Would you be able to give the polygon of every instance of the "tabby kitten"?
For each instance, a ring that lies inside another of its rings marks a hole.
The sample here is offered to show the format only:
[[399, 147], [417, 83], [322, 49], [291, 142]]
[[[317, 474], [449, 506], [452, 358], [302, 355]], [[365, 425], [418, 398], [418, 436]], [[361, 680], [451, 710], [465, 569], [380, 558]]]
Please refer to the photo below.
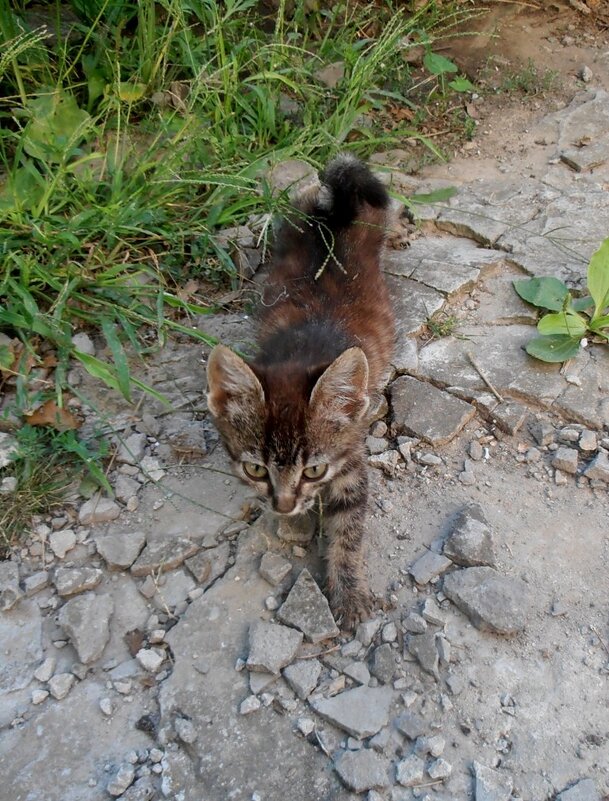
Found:
[[368, 407], [378, 399], [385, 380], [394, 340], [394, 321], [387, 289], [379, 267], [389, 197], [381, 183], [366, 166], [348, 154], [334, 158], [320, 177], [322, 184], [292, 200], [293, 209], [279, 227], [273, 260], [259, 314], [258, 355], [249, 364], [224, 346], [215, 346], [208, 361], [208, 404], [239, 477], [267, 499], [276, 514], [295, 517], [321, 505], [324, 533], [328, 535], [327, 582], [332, 610], [346, 629], [370, 614], [371, 602], [364, 570], [362, 546], [368, 487], [364, 441], [369, 422]]

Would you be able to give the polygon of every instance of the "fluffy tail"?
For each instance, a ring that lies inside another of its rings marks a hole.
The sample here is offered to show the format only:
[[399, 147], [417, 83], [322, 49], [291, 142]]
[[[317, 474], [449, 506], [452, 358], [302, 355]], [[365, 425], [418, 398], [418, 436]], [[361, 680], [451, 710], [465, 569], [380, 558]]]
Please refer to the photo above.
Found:
[[333, 159], [320, 175], [322, 187], [318, 195], [317, 208], [312, 209], [313, 215], [322, 221], [332, 229], [344, 228], [355, 222], [363, 211], [364, 204], [383, 213], [389, 204], [389, 197], [384, 186], [365, 164], [349, 154], [342, 154]]

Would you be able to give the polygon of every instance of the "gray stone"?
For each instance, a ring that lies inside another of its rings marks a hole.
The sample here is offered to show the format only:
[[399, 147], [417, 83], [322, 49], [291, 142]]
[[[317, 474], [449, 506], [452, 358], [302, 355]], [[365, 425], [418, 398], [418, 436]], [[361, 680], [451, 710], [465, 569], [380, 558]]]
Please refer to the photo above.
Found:
[[0, 562], [0, 611], [6, 611], [12, 608], [19, 600], [23, 594], [19, 586], [19, 573], [17, 564], [11, 561]]
[[57, 700], [61, 700], [66, 697], [75, 682], [75, 676], [71, 673], [57, 673], [48, 682], [51, 695]]
[[584, 471], [584, 475], [589, 479], [600, 480], [609, 483], [609, 455], [605, 452], [601, 451], [589, 464]]
[[80, 661], [85, 664], [93, 662], [100, 657], [110, 636], [109, 625], [114, 609], [114, 604], [110, 595], [98, 596], [90, 591], [82, 596], [69, 601], [61, 608], [58, 618], [59, 624], [69, 638], [76, 650]]
[[5, 476], [0, 482], [0, 495], [9, 495], [13, 494], [17, 491], [18, 483], [16, 476]]
[[418, 437], [435, 446], [445, 444], [454, 438], [475, 413], [474, 407], [438, 389], [431, 384], [406, 376], [401, 376], [391, 385], [391, 402], [394, 418], [395, 431], [399, 434], [407, 434]]
[[291, 687], [301, 700], [305, 700], [315, 689], [322, 669], [320, 662], [316, 659], [309, 659], [307, 660], [297, 660], [292, 664], [287, 666], [283, 671], [283, 676]]
[[381, 624], [381, 620], [378, 617], [361, 622], [358, 626], [356, 632], [356, 638], [362, 645], [366, 647], [370, 645], [380, 628]]
[[512, 777], [508, 774], [491, 769], [475, 761], [473, 763], [473, 771], [475, 779], [475, 801], [509, 801], [512, 795], [513, 783]]
[[267, 672], [278, 675], [281, 670], [293, 660], [303, 637], [302, 633], [286, 626], [276, 625], [261, 621], [257, 621], [250, 626], [249, 637], [249, 654], [246, 664], [249, 670]]
[[370, 672], [364, 663], [360, 662], [353, 662], [345, 667], [343, 671], [345, 675], [352, 679], [361, 685], [368, 685], [370, 678]]
[[392, 449], [379, 454], [375, 454], [368, 457], [368, 464], [374, 468], [381, 469], [385, 475], [391, 478], [395, 475], [396, 468], [400, 460], [398, 452]]
[[131, 566], [132, 575], [139, 577], [165, 572], [177, 568], [188, 558], [194, 555], [199, 549], [198, 544], [188, 539], [180, 537], [175, 537], [168, 540], [148, 543], [137, 559]]
[[410, 740], [414, 741], [423, 736], [428, 729], [428, 725], [424, 719], [419, 715], [413, 712], [408, 711], [399, 715], [395, 722], [396, 728]]
[[116, 456], [116, 460], [120, 463], [126, 463], [134, 465], [138, 464], [144, 456], [147, 439], [146, 434], [135, 432], [128, 436], [127, 438], [120, 441]]
[[11, 463], [13, 455], [17, 454], [18, 450], [17, 443], [14, 437], [5, 432], [0, 432], [0, 469], [6, 467]]
[[153, 673], [158, 673], [165, 658], [165, 654], [161, 649], [155, 648], [142, 648], [136, 653], [136, 658], [140, 665], [147, 671]]
[[98, 496], [94, 496], [83, 504], [79, 511], [79, 523], [85, 526], [89, 526], [111, 521], [117, 518], [120, 514], [120, 508], [115, 502], [108, 498]]
[[44, 683], [48, 682], [54, 673], [57, 661], [55, 657], [48, 657], [43, 662], [34, 672], [34, 677], [39, 681]]
[[599, 792], [596, 787], [595, 782], [591, 779], [587, 778], [579, 781], [574, 785], [558, 794], [555, 801], [601, 801]]
[[435, 640], [436, 636], [434, 631], [429, 631], [423, 634], [408, 634], [407, 645], [408, 652], [415, 657], [423, 669], [438, 680], [439, 676], [438, 668], [439, 656]]
[[373, 455], [380, 454], [387, 450], [388, 444], [387, 440], [381, 437], [367, 436], [365, 443], [369, 453]]
[[529, 425], [529, 430], [538, 445], [543, 447], [549, 445], [554, 442], [555, 430], [553, 426], [548, 423], [534, 419]]
[[241, 715], [247, 715], [259, 710], [261, 706], [261, 701], [255, 696], [251, 695], [244, 699], [242, 703], [240, 704], [239, 711]]
[[388, 687], [378, 687], [374, 688], [361, 686], [353, 689], [347, 690], [336, 696], [325, 699], [310, 699], [309, 703], [312, 707], [321, 717], [357, 738], [369, 737], [375, 734], [389, 722], [389, 710], [392, 699], [392, 689]]
[[30, 576], [26, 577], [24, 582], [25, 596], [30, 597], [49, 585], [49, 573], [46, 571], [38, 571]]
[[475, 461], [479, 461], [483, 458], [484, 452], [482, 445], [478, 441], [474, 440], [469, 443], [468, 450], [469, 455], [471, 459]]
[[62, 597], [68, 597], [80, 593], [91, 590], [98, 586], [102, 580], [103, 574], [100, 569], [87, 567], [79, 568], [59, 568], [55, 571], [54, 582], [55, 587], [58, 593]]
[[377, 647], [373, 652], [370, 664], [370, 671], [381, 683], [386, 684], [392, 681], [397, 666], [396, 657], [396, 653], [389, 643], [386, 643]]
[[395, 622], [391, 621], [382, 628], [381, 638], [384, 643], [391, 643], [396, 641], [397, 637], [397, 627]]
[[421, 609], [421, 615], [426, 621], [434, 625], [441, 626], [445, 626], [446, 618], [438, 604], [433, 598], [426, 598]]
[[69, 529], [52, 532], [49, 539], [49, 543], [52, 551], [58, 558], [63, 559], [68, 551], [72, 549], [77, 544], [76, 536], [73, 530]]
[[140, 482], [121, 473], [117, 477], [114, 483], [114, 492], [117, 499], [122, 503], [127, 504], [129, 500], [137, 495], [141, 487]]
[[372, 750], [366, 749], [362, 749], [355, 751], [344, 751], [333, 761], [336, 771], [347, 788], [357, 793], [361, 793], [374, 788], [383, 788], [388, 786], [388, 763]]
[[157, 580], [157, 591], [154, 597], [154, 602], [158, 609], [162, 611], [168, 608], [174, 610], [186, 601], [189, 597], [189, 593], [195, 589], [196, 584], [193, 578], [183, 570], [179, 570], [164, 574]]
[[[440, 292], [396, 273], [386, 275], [386, 282], [395, 307], [396, 321], [397, 349], [398, 353], [405, 346], [408, 338], [419, 333], [426, 325], [429, 319], [445, 305], [445, 298]], [[383, 264], [386, 273], [392, 273], [395, 259], [400, 258], [405, 251], [392, 251], [390, 265], [385, 257]]]
[[265, 552], [262, 557], [259, 569], [260, 575], [273, 586], [279, 586], [286, 577], [291, 571], [292, 567], [291, 563], [280, 555], [272, 552]]
[[219, 577], [225, 573], [228, 567], [230, 552], [230, 543], [224, 542], [214, 548], [207, 549], [198, 553], [184, 562], [186, 566], [204, 590], [208, 588]]
[[271, 684], [277, 680], [277, 676], [270, 673], [265, 673], [253, 671], [249, 673], [249, 686], [252, 694], [257, 695], [265, 689]]
[[415, 634], [423, 634], [427, 629], [427, 621], [422, 616], [415, 612], [410, 612], [403, 621], [403, 626], [405, 631]]
[[459, 473], [458, 477], [460, 482], [464, 485], [469, 486], [473, 486], [476, 482], [476, 477], [473, 471], [469, 470], [464, 470], [463, 472]]
[[343, 61], [338, 61], [330, 64], [319, 70], [314, 73], [315, 78], [326, 86], [331, 89], [335, 88], [343, 79], [345, 72], [345, 65]]
[[578, 453], [577, 449], [564, 447], [559, 447], [555, 454], [551, 463], [554, 467], [567, 473], [573, 474], [577, 473], [578, 463]]
[[277, 191], [291, 190], [290, 192], [295, 191], [309, 184], [313, 183], [316, 179], [316, 171], [311, 165], [301, 160], [292, 159], [280, 162], [274, 165], [268, 174], [267, 179], [272, 188]]
[[418, 350], [416, 340], [406, 335], [399, 336], [395, 347], [392, 362], [393, 367], [398, 375], [407, 374], [416, 374], [418, 365]]
[[97, 550], [110, 568], [128, 569], [133, 563], [142, 549], [146, 540], [146, 535], [140, 531], [123, 530], [110, 533], [97, 535], [95, 541]]
[[152, 800], [156, 794], [156, 789], [152, 779], [148, 776], [142, 776], [135, 781], [135, 783], [126, 790], [121, 797], [121, 801], [152, 801]]
[[424, 554], [415, 561], [410, 567], [409, 572], [417, 583], [424, 586], [447, 570], [452, 564], [451, 560], [445, 556], [428, 549]]
[[452, 772], [452, 765], [445, 760], [440, 758], [433, 761], [427, 768], [427, 772], [431, 779], [436, 780], [441, 780], [449, 778]]
[[423, 782], [425, 765], [424, 761], [413, 754], [397, 764], [396, 771], [396, 778], [399, 783], [406, 787], [413, 787]]
[[77, 350], [88, 355], [95, 355], [95, 347], [93, 342], [87, 333], [83, 332], [80, 332], [72, 336], [71, 340], [74, 347]]
[[[449, 297], [458, 292], [464, 292], [472, 288], [478, 279], [480, 272], [480, 268], [467, 265], [452, 264], [448, 270], [446, 262], [429, 259], [423, 259], [416, 268], [410, 277], [415, 280], [439, 291]], [[448, 248], [452, 242], [448, 239], [449, 244]]]
[[312, 515], [304, 515], [293, 518], [285, 517], [279, 517], [276, 521], [276, 533], [278, 538], [283, 541], [291, 544], [295, 543], [299, 545], [309, 545], [315, 534], [315, 525]]
[[493, 534], [480, 505], [474, 503], [467, 506], [460, 512], [450, 533], [443, 547], [443, 553], [455, 563], [464, 566], [496, 566], [496, 549]]
[[528, 587], [523, 581], [509, 577], [502, 576], [490, 567], [472, 567], [455, 571], [445, 577], [443, 591], [470, 619], [477, 628], [503, 634], [512, 634], [524, 629], [528, 610]]
[[186, 744], [191, 744], [196, 741], [198, 734], [193, 723], [190, 719], [178, 716], [174, 722], [174, 728], [179, 739]]
[[39, 664], [43, 654], [40, 610], [35, 602], [24, 598], [20, 603], [9, 612], [0, 614], [0, 640], [1, 646], [0, 671], [0, 695], [17, 690], [23, 689], [30, 683], [34, 671]]
[[493, 421], [500, 430], [512, 436], [518, 432], [524, 423], [528, 414], [527, 408], [515, 402], [502, 402], [495, 406], [490, 414], [484, 416]]
[[44, 702], [49, 696], [49, 692], [45, 690], [37, 689], [32, 691], [32, 695], [31, 697], [33, 705], [37, 705]]
[[327, 600], [306, 568], [301, 572], [282, 606], [277, 613], [278, 619], [287, 624], [298, 628], [310, 642], [316, 643], [339, 634], [339, 630], [332, 614]]
[[579, 439], [579, 447], [581, 451], [588, 452], [595, 452], [598, 448], [598, 442], [596, 433], [593, 431], [585, 429], [586, 430], [582, 431]]
[[133, 765], [127, 763], [121, 765], [117, 772], [108, 784], [106, 788], [108, 793], [112, 796], [115, 797], [121, 796], [133, 782], [135, 777], [135, 770]]

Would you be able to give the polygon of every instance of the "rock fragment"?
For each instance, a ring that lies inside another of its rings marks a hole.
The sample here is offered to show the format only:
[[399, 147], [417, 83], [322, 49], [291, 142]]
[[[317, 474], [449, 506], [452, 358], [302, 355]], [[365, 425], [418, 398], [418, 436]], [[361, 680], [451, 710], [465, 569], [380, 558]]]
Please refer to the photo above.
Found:
[[445, 577], [443, 590], [447, 597], [455, 603], [470, 619], [477, 628], [503, 634], [513, 634], [525, 628], [528, 606], [528, 587], [523, 581], [501, 575], [491, 567], [472, 567], [456, 571]]
[[424, 585], [428, 583], [446, 571], [452, 564], [451, 560], [447, 557], [430, 550], [428, 550], [412, 564], [409, 570], [417, 584]]
[[96, 496], [84, 503], [79, 512], [79, 522], [81, 525], [90, 526], [114, 520], [120, 515], [120, 508], [115, 502], [108, 498]]
[[89, 664], [100, 657], [110, 636], [109, 627], [109, 622], [114, 610], [113, 599], [108, 595], [98, 596], [90, 591], [82, 596], [68, 601], [60, 610], [58, 620], [59, 624], [71, 641], [77, 651], [80, 661], [85, 664]]
[[593, 779], [586, 778], [579, 781], [575, 784], [562, 792], [556, 797], [556, 801], [600, 801], [600, 797]]
[[148, 543], [137, 559], [131, 566], [131, 572], [133, 576], [141, 577], [160, 572], [165, 572], [177, 568], [188, 558], [194, 555], [199, 549], [198, 544], [188, 539], [180, 537], [176, 537], [168, 540]]
[[411, 787], [423, 782], [425, 765], [424, 761], [413, 754], [398, 763], [396, 771], [396, 778], [399, 783], [406, 787]]
[[249, 695], [240, 705], [239, 710], [240, 714], [245, 716], [254, 712], [260, 709], [261, 705], [261, 701], [254, 695]]
[[75, 676], [71, 673], [58, 673], [51, 678], [48, 683], [51, 695], [58, 700], [61, 700], [66, 697], [75, 682]]
[[72, 549], [76, 544], [76, 536], [73, 530], [68, 529], [57, 531], [53, 531], [50, 536], [49, 543], [52, 551], [58, 558], [63, 559], [68, 551]]
[[198, 733], [191, 719], [181, 717], [177, 717], [174, 723], [174, 728], [179, 739], [186, 744], [191, 744], [195, 742], [198, 736]]
[[439, 673], [438, 669], [439, 657], [438, 650], [436, 644], [436, 637], [435, 632], [429, 631], [423, 634], [408, 634], [407, 644], [408, 652], [414, 656], [425, 671], [439, 680]]
[[388, 784], [388, 763], [373, 751], [368, 749], [361, 749], [357, 751], [345, 751], [335, 759], [334, 764], [336, 771], [347, 788], [357, 793], [361, 793], [374, 788], [385, 788]]
[[17, 564], [11, 561], [0, 562], [0, 611], [6, 611], [12, 608], [19, 600], [23, 594], [19, 586], [19, 574]]
[[36, 689], [32, 691], [31, 699], [33, 705], [37, 705], [44, 702], [49, 696], [49, 692], [45, 690], [40, 689]]
[[116, 456], [116, 462], [136, 465], [140, 462], [144, 455], [147, 442], [146, 434], [136, 432], [129, 435], [126, 439], [122, 439], [119, 445]]
[[431, 384], [408, 376], [401, 376], [394, 381], [391, 387], [391, 401], [397, 434], [405, 434], [418, 437], [435, 446], [445, 444], [455, 437], [476, 412], [473, 406], [437, 388]]
[[328, 601], [321, 591], [308, 570], [304, 568], [301, 572], [285, 601], [278, 611], [277, 616], [279, 620], [300, 630], [310, 642], [316, 643], [339, 634], [339, 630], [330, 609]]
[[414, 741], [423, 736], [428, 729], [428, 725], [424, 719], [415, 712], [408, 711], [402, 713], [395, 719], [395, 727], [409, 739]]
[[388, 723], [390, 706], [393, 694], [391, 688], [385, 687], [379, 687], [373, 688], [361, 686], [353, 689], [347, 690], [336, 696], [325, 699], [311, 699], [309, 702], [314, 710], [322, 717], [357, 738], [369, 737], [375, 734]]
[[400, 460], [399, 453], [395, 450], [386, 450], [385, 452], [371, 455], [368, 458], [369, 465], [382, 470], [384, 474], [391, 478], [395, 475], [396, 468]]
[[464, 566], [496, 566], [496, 550], [493, 534], [480, 504], [470, 504], [459, 513], [453, 528], [444, 545], [443, 552], [452, 562]]
[[609, 455], [602, 450], [590, 463], [584, 471], [584, 474], [588, 479], [599, 480], [609, 483]]
[[249, 670], [267, 672], [276, 675], [293, 660], [297, 650], [303, 638], [302, 633], [286, 626], [276, 625], [261, 621], [257, 621], [250, 626], [249, 637], [249, 653], [246, 665]]
[[286, 577], [291, 571], [292, 567], [291, 563], [278, 554], [271, 552], [265, 552], [262, 557], [259, 569], [260, 575], [269, 583], [273, 586], [279, 586]]
[[135, 770], [132, 764], [124, 763], [126, 764], [121, 765], [114, 777], [111, 780], [106, 787], [107, 791], [111, 796], [116, 797], [121, 796], [133, 782], [135, 777]]
[[150, 649], [142, 648], [136, 653], [136, 659], [145, 670], [152, 673], [157, 673], [160, 669], [165, 657], [164, 653], [161, 649], [151, 648]]
[[298, 660], [284, 669], [283, 676], [291, 687], [301, 700], [305, 700], [315, 689], [321, 673], [322, 667], [320, 663], [317, 659], [310, 659], [306, 660]]
[[54, 584], [60, 597], [67, 597], [81, 593], [93, 589], [99, 585], [102, 579], [103, 575], [102, 571], [96, 568], [83, 567], [81, 568], [58, 568], [55, 573]]
[[381, 625], [381, 620], [378, 618], [374, 618], [369, 620], [364, 621], [358, 625], [356, 632], [356, 638], [365, 648], [371, 644]]
[[473, 764], [473, 771], [475, 779], [475, 801], [509, 801], [512, 795], [513, 783], [512, 777], [508, 774], [494, 770], [474, 761]]
[[49, 681], [53, 675], [56, 665], [56, 657], [47, 657], [39, 667], [34, 672], [34, 677], [39, 681], [45, 683]]
[[441, 758], [433, 761], [427, 768], [428, 775], [435, 780], [439, 780], [449, 778], [452, 772], [452, 765], [445, 760]]
[[48, 585], [49, 581], [49, 573], [46, 571], [39, 571], [25, 578], [24, 583], [25, 593], [27, 597], [30, 597]]
[[107, 534], [101, 534], [95, 537], [95, 542], [97, 550], [110, 568], [127, 569], [131, 566], [144, 546], [146, 539], [146, 535], [140, 531], [123, 530]]
[[354, 662], [344, 668], [344, 674], [361, 685], [367, 685], [370, 679], [370, 672], [364, 663], [360, 662]]
[[552, 466], [566, 473], [574, 474], [577, 472], [578, 462], [578, 452], [576, 448], [559, 447], [552, 460]]
[[387, 684], [392, 680], [396, 670], [397, 665], [396, 660], [396, 653], [389, 643], [386, 643], [377, 647], [373, 653], [370, 665], [370, 672], [383, 684]]

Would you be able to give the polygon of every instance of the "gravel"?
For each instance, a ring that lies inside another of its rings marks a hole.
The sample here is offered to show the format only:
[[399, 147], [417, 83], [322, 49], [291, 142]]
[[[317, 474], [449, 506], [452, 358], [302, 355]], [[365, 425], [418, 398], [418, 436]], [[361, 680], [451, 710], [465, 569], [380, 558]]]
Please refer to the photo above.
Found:
[[69, 638], [76, 649], [80, 661], [85, 664], [93, 662], [100, 657], [110, 637], [109, 624], [115, 607], [111, 595], [96, 595], [93, 591], [76, 598], [70, 600], [61, 608], [58, 618], [59, 624]]
[[280, 670], [292, 662], [303, 638], [302, 633], [292, 628], [256, 620], [250, 627], [249, 634], [249, 653], [246, 665], [249, 670], [267, 672], [278, 675]]

